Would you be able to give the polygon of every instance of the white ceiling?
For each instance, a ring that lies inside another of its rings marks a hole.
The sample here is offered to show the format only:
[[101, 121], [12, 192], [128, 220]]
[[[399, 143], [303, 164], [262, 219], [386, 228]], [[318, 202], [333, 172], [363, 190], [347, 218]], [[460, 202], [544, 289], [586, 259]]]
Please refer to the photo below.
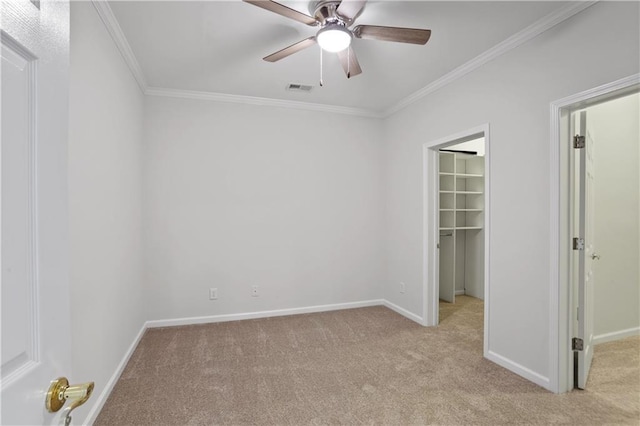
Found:
[[[225, 1], [113, 1], [109, 3], [130, 45], [150, 87], [198, 91], [296, 101], [383, 111], [555, 10], [566, 5], [566, 2], [496, 2], [370, 1], [355, 23], [432, 29], [431, 39], [425, 46], [357, 39], [352, 42], [364, 73], [348, 80], [334, 54], [324, 54], [324, 87], [318, 87], [320, 71], [319, 48], [314, 46], [275, 63], [264, 62], [263, 57], [289, 45], [315, 34], [316, 29], [267, 11], [239, 0]], [[315, 88], [309, 93], [298, 93], [285, 90], [288, 83], [312, 84]], [[280, 1], [292, 8], [308, 13], [308, 2]]]

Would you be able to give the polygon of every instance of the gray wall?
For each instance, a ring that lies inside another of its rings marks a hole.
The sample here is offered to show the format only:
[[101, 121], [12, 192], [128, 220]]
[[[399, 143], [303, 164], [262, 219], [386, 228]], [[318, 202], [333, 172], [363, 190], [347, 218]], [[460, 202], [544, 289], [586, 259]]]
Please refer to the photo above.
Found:
[[[383, 147], [379, 120], [315, 112], [149, 96], [146, 101], [145, 137], [144, 232], [149, 319], [169, 319], [198, 316], [241, 313], [380, 299], [384, 264], [381, 244], [384, 230], [384, 205], [381, 188]], [[219, 300], [209, 301], [209, 287], [217, 287]], [[251, 297], [251, 285], [259, 285], [259, 297]]]
[[142, 298], [141, 215], [141, 154], [143, 111], [143, 95], [90, 2], [71, 2], [71, 58], [70, 83], [69, 174], [70, 277], [71, 296], [73, 375], [68, 377], [75, 382], [95, 381], [96, 389], [92, 400], [74, 412], [74, 419], [83, 419], [115, 371], [145, 321], [145, 304]]

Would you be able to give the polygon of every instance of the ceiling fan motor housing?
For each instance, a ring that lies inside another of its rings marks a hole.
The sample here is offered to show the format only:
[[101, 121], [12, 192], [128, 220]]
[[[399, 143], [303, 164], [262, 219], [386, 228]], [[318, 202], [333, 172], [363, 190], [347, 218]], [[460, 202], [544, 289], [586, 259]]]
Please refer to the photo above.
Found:
[[361, 10], [356, 17], [350, 18], [342, 16], [337, 13], [337, 10], [342, 0], [318, 0], [320, 1], [310, 2], [310, 12], [320, 23], [323, 27], [329, 24], [339, 24], [348, 27], [353, 24], [356, 18], [360, 15]]

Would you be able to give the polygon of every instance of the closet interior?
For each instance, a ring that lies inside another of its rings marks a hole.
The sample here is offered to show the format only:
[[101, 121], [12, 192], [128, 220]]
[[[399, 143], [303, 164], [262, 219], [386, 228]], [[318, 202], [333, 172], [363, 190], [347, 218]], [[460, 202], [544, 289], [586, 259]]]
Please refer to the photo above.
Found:
[[455, 303], [455, 295], [467, 295], [484, 300], [484, 174], [485, 168], [484, 137], [444, 148], [439, 151], [439, 253], [439, 298], [446, 302]]

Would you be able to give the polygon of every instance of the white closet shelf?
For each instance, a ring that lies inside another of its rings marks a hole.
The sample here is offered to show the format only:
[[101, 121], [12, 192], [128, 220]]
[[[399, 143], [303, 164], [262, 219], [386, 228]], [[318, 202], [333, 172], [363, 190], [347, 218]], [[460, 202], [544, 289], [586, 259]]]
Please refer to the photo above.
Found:
[[442, 194], [449, 194], [468, 195], [481, 195], [484, 193], [481, 191], [464, 191], [444, 190], [440, 190], [439, 193]]
[[485, 177], [481, 174], [469, 174], [463, 173], [443, 172], [439, 172], [440, 176], [454, 176], [458, 178], [482, 178]]
[[[454, 211], [465, 212], [481, 212], [484, 210], [482, 209], [457, 209]], [[449, 209], [452, 211], [453, 211], [453, 209]]]
[[465, 230], [480, 230], [484, 228], [480, 226], [464, 226], [462, 227], [440, 227], [439, 230], [442, 231]]

